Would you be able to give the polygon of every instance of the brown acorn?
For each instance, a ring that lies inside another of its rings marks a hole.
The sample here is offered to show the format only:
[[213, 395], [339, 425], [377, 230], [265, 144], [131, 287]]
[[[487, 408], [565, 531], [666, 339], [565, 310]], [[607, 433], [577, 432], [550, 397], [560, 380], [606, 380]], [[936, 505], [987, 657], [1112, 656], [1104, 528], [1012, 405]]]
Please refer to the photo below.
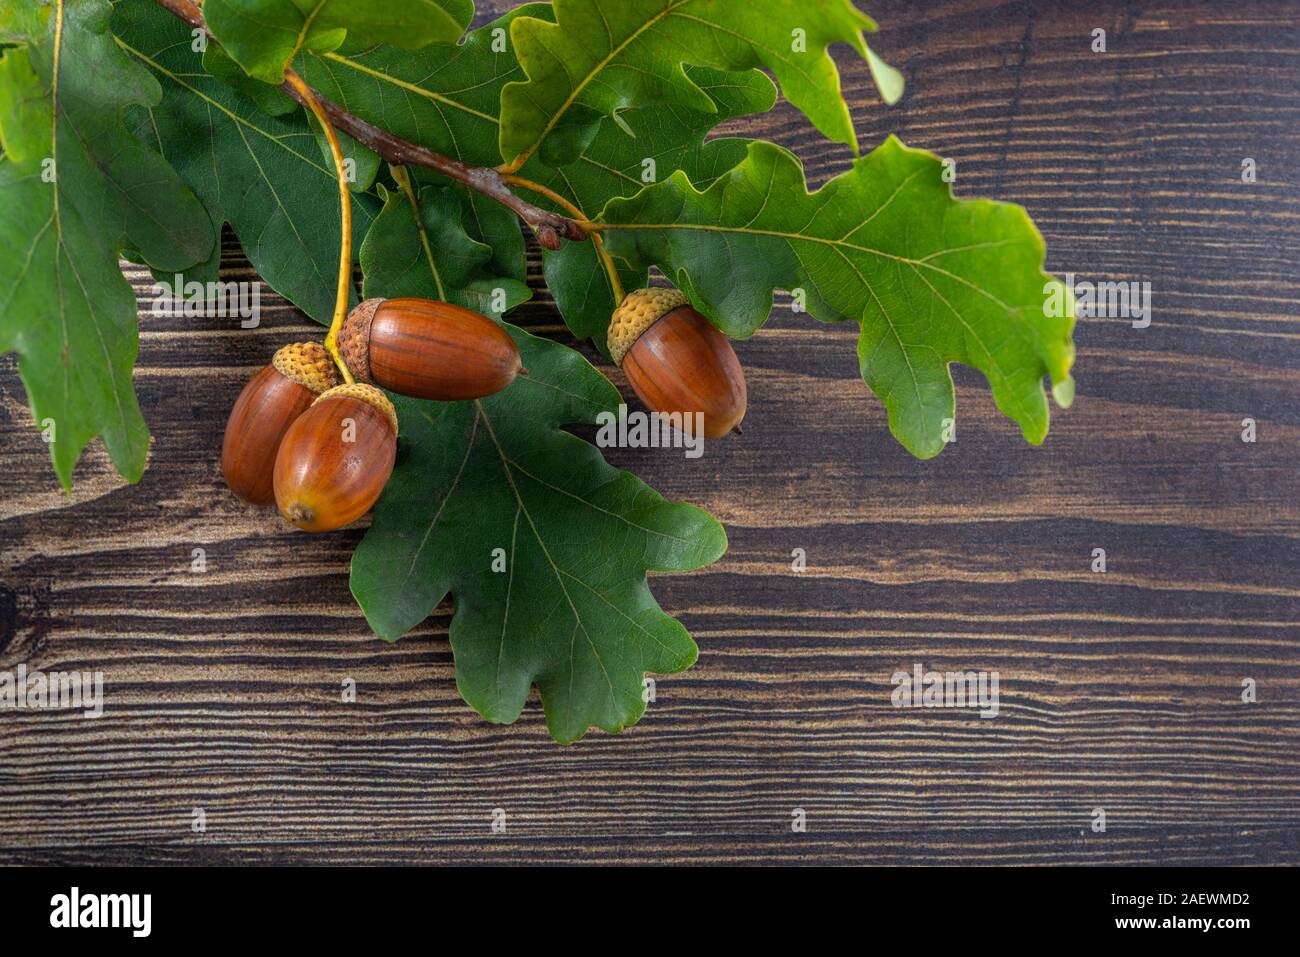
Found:
[[371, 509], [387, 483], [395, 464], [398, 421], [393, 405], [377, 387], [358, 383], [335, 387], [319, 396], [308, 410], [294, 422], [281, 442], [274, 469], [274, 497], [282, 514], [295, 526], [311, 532], [326, 532], [351, 524]]
[[747, 389], [743, 370], [729, 340], [691, 306], [688, 299], [675, 289], [642, 289], [628, 295], [615, 311], [608, 332], [609, 351], [615, 363], [621, 366], [638, 397], [653, 411], [667, 414], [682, 413], [686, 432], [691, 430], [695, 412], [704, 413], [704, 435], [709, 438], [722, 438], [737, 427], [746, 413]]
[[271, 364], [259, 371], [245, 387], [234, 404], [228, 420], [223, 442], [221, 465], [227, 484], [236, 495], [252, 504], [269, 506], [274, 500], [272, 473], [278, 448], [289, 427], [312, 403], [318, 395], [338, 384], [341, 378], [325, 347], [309, 342], [288, 345], [276, 352]]
[[447, 303], [417, 298], [367, 299], [351, 311], [338, 338], [341, 355], [356, 379], [406, 396], [443, 401], [457, 401], [488, 397], [506, 388], [522, 370], [518, 349], [508, 333], [497, 323], [477, 312]]

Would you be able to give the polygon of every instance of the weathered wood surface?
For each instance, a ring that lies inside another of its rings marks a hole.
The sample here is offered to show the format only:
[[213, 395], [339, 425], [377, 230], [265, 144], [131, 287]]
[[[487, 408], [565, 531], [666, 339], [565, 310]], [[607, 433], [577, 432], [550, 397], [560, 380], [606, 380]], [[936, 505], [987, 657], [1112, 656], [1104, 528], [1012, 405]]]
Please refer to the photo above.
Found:
[[[445, 607], [395, 647], [372, 638], [347, 591], [347, 560], [362, 531], [319, 537], [287, 533], [273, 515], [244, 509], [224, 491], [218, 467], [219, 432], [241, 383], [281, 345], [311, 330], [290, 307], [272, 303], [258, 331], [232, 331], [225, 321], [152, 318], [145, 277], [138, 386], [155, 438], [151, 468], [138, 487], [121, 485], [98, 447], [82, 462], [71, 499], [58, 492], [10, 356], [0, 361], [0, 668], [102, 668], [108, 675], [106, 715], [96, 721], [34, 712], [0, 712], [0, 861], [13, 862], [695, 861], [1248, 863], [1300, 861], [1300, 404], [1300, 169], [1300, 6], [1294, 3], [876, 2], [880, 50], [907, 71], [910, 94], [892, 111], [878, 105], [862, 68], [849, 64], [846, 87], [868, 145], [890, 133], [958, 160], [958, 191], [1024, 202], [1049, 240], [1051, 269], [1153, 284], [1155, 315], [1147, 330], [1101, 318], [1080, 323], [1077, 406], [1057, 416], [1045, 447], [1026, 447], [973, 373], [959, 371], [960, 437], [934, 462], [916, 463], [889, 437], [882, 408], [856, 379], [852, 329], [821, 327], [782, 312], [739, 352], [749, 371], [752, 404], [745, 434], [693, 462], [651, 452], [610, 455], [668, 495], [708, 507], [728, 525], [732, 549], [713, 570], [655, 581], [661, 604], [684, 619], [702, 648], [694, 671], [658, 682], [658, 700], [638, 727], [564, 748], [549, 742], [535, 701], [514, 727], [485, 724], [455, 694]], [[1001, 672], [1001, 715], [891, 708], [890, 674], [913, 664]], [[799, 149], [819, 182], [849, 160], [785, 108], [730, 129]], [[524, 325], [561, 335], [544, 294], [520, 313]], [[360, 702], [340, 704], [340, 680], [357, 679]], [[1109, 53], [1088, 52], [1093, 28], [1107, 29]], [[207, 574], [189, 573], [193, 547], [207, 550]], [[507, 833], [490, 834], [491, 810], [506, 809]], [[1241, 183], [1242, 158], [1258, 162], [1258, 183]], [[1242, 418], [1258, 420], [1258, 442], [1241, 442]], [[1089, 571], [1095, 547], [1107, 549], [1109, 572]], [[192, 808], [206, 809], [207, 834], [191, 833]], [[1258, 703], [1241, 703], [1242, 679], [1258, 682]], [[790, 571], [791, 549], [807, 549], [807, 572]], [[792, 809], [807, 811], [808, 833], [791, 833]], [[1107, 811], [1106, 833], [1091, 831], [1093, 808]], [[232, 248], [230, 277], [251, 278]]]

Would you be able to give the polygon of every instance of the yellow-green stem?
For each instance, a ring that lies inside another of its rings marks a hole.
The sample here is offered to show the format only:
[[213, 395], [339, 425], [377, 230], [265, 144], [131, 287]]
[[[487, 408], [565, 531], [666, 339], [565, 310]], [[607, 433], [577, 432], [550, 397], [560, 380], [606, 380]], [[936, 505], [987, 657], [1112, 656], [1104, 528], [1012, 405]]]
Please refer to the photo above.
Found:
[[328, 142], [338, 178], [341, 207], [340, 261], [334, 315], [324, 343], [346, 383], [351, 384], [356, 380], [339, 352], [338, 339], [347, 316], [351, 285], [352, 259], [351, 253], [352, 227], [350, 192], [343, 153], [334, 129], [313, 91], [293, 69], [286, 69], [286, 80], [302, 98], [319, 122]]
[[598, 231], [601, 226], [590, 221], [586, 215], [578, 206], [548, 187], [512, 173], [506, 173], [502, 177], [507, 184], [525, 189], [553, 202], [577, 221], [588, 234], [607, 274], [616, 305], [620, 305], [626, 296], [617, 268], [612, 258], [604, 246], [603, 239]]
[[427, 262], [437, 288], [438, 299], [447, 301], [447, 294], [440, 274], [435, 263], [427, 232], [422, 221], [418, 197], [407, 169], [400, 165], [390, 165], [389, 169], [394, 180], [406, 196]]

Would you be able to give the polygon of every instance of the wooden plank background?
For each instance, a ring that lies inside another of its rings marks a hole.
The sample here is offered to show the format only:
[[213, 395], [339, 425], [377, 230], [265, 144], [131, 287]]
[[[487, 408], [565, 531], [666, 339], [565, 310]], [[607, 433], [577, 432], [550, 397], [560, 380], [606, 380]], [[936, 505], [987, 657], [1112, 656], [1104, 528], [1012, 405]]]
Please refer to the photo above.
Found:
[[[746, 433], [693, 462], [649, 451], [610, 454], [667, 495], [705, 505], [728, 525], [732, 549], [714, 569], [655, 581], [661, 603], [685, 622], [702, 648], [694, 671], [658, 681], [658, 698], [637, 728], [563, 747], [549, 741], [535, 700], [514, 727], [485, 724], [455, 694], [445, 606], [397, 646], [374, 640], [347, 592], [347, 562], [362, 529], [317, 538], [286, 531], [274, 515], [242, 508], [224, 489], [218, 466], [220, 432], [238, 389], [278, 346], [312, 331], [291, 307], [272, 301], [258, 331], [232, 331], [226, 321], [152, 318], [146, 277], [134, 272], [143, 312], [138, 385], [155, 440], [151, 467], [138, 487], [123, 486], [97, 445], [82, 463], [71, 498], [58, 491], [10, 356], [0, 360], [0, 668], [104, 669], [108, 684], [105, 716], [0, 712], [0, 862], [438, 862], [442, 861], [1300, 863], [1300, 513], [1297, 441], [1300, 437], [1300, 185], [1300, 4], [1136, 1], [1087, 3], [873, 0], [880, 51], [906, 71], [910, 92], [897, 108], [881, 107], [861, 66], [846, 61], [846, 88], [867, 145], [890, 133], [958, 160], [958, 192], [1025, 203], [1047, 238], [1054, 272], [1151, 282], [1155, 313], [1149, 329], [1103, 318], [1080, 322], [1077, 405], [1057, 416], [1045, 447], [1027, 447], [970, 370], [958, 370], [960, 435], [937, 461], [915, 462], [889, 437], [882, 408], [857, 379], [852, 328], [824, 328], [780, 310], [760, 336], [737, 346], [751, 383]], [[1000, 671], [1001, 715], [892, 709], [890, 675], [913, 665]], [[787, 108], [729, 128], [797, 148], [820, 183], [850, 159]], [[537, 301], [520, 311], [523, 325], [564, 337], [539, 282]], [[227, 278], [253, 278], [232, 245]], [[359, 683], [357, 704], [339, 702], [344, 677]], [[1092, 29], [1107, 30], [1108, 53], [1089, 52]], [[1089, 571], [1095, 547], [1107, 549], [1108, 573]], [[194, 547], [206, 549], [208, 572], [189, 572]], [[1240, 701], [1242, 679], [1258, 682], [1258, 703]], [[1258, 442], [1241, 441], [1243, 417], [1258, 421]], [[1258, 182], [1241, 182], [1244, 157], [1257, 161]], [[807, 571], [790, 570], [792, 549], [807, 549]], [[490, 832], [493, 808], [506, 810], [506, 833]], [[791, 832], [793, 809], [806, 810], [807, 833]], [[206, 811], [207, 833], [191, 831], [193, 809]], [[1106, 810], [1107, 831], [1092, 831], [1093, 809]]]

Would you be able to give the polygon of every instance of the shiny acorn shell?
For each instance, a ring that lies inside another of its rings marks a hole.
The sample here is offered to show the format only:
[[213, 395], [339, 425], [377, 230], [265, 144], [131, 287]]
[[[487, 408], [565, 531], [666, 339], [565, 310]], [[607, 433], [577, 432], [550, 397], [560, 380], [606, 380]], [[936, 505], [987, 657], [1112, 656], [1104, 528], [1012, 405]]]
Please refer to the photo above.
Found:
[[320, 394], [339, 383], [339, 374], [327, 351], [318, 343], [296, 343], [282, 348], [275, 355], [271, 364], [261, 369], [243, 389], [232, 408], [223, 438], [221, 465], [227, 484], [237, 496], [255, 505], [268, 505], [274, 502], [272, 473], [278, 448], [287, 430]]
[[442, 401], [456, 401], [482, 398], [495, 394], [510, 385], [522, 370], [519, 352], [510, 335], [494, 320], [468, 309], [440, 301], [415, 298], [369, 299], [351, 311], [339, 336], [340, 352], [356, 379], [405, 396]]
[[371, 510], [390, 478], [396, 459], [397, 418], [391, 402], [377, 388], [359, 383], [337, 387], [323, 394], [293, 423], [281, 444], [274, 466], [274, 497], [282, 514], [295, 526], [313, 532], [330, 531], [353, 523]]
[[650, 410], [666, 414], [681, 413], [686, 430], [693, 429], [694, 413], [703, 413], [705, 438], [721, 438], [737, 428], [747, 410], [747, 386], [743, 369], [728, 339], [697, 312], [677, 290], [649, 289], [630, 294], [616, 312], [610, 325], [609, 342], [611, 356], [620, 364], [632, 388]]

